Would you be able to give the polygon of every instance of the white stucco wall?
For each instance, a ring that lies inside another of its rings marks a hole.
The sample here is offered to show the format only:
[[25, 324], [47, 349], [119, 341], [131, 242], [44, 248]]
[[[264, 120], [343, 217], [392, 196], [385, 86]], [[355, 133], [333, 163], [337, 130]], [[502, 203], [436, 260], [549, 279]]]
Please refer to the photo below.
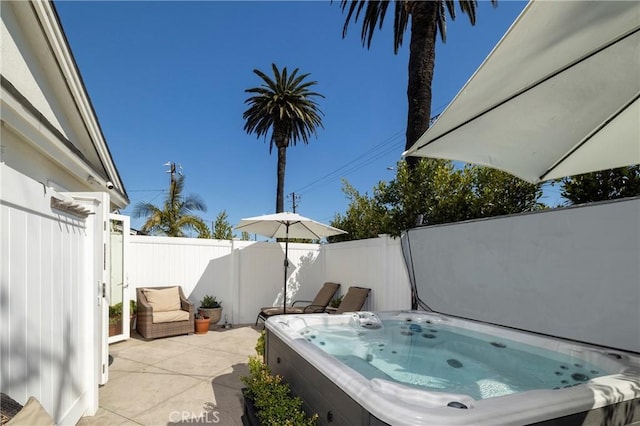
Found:
[[410, 243], [419, 295], [424, 302], [436, 311], [450, 314], [605, 346], [640, 352], [640, 198], [581, 206], [544, 212], [414, 229], [409, 232]]

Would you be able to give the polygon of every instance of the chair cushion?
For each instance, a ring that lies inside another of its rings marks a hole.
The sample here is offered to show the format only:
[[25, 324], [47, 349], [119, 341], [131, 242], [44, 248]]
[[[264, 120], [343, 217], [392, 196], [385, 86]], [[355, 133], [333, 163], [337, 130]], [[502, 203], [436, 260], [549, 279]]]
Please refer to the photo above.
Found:
[[31, 426], [35, 425], [50, 426], [56, 426], [50, 415], [45, 410], [36, 398], [30, 397], [22, 409], [10, 420], [5, 424], [8, 426]]
[[[284, 313], [284, 309], [281, 307], [261, 307], [261, 313], [266, 316], [280, 315]], [[304, 313], [304, 307], [286, 307], [286, 314], [300, 314]]]
[[189, 312], [182, 310], [174, 310], [172, 311], [156, 312], [155, 309], [152, 315], [152, 319], [153, 323], [163, 323], [179, 321], [185, 321], [189, 320]]
[[181, 310], [180, 296], [178, 287], [171, 287], [164, 289], [152, 289], [146, 288], [142, 290], [148, 302], [152, 307], [154, 312], [163, 312]]

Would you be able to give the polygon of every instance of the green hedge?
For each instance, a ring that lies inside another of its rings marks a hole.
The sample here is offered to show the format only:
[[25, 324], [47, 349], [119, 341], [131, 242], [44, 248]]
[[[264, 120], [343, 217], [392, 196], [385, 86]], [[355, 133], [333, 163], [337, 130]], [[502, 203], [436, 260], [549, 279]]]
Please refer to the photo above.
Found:
[[318, 414], [308, 417], [302, 409], [302, 400], [291, 395], [289, 385], [283, 382], [282, 377], [277, 375], [271, 375], [269, 368], [257, 357], [250, 357], [249, 362], [249, 375], [241, 378], [246, 387], [246, 392], [245, 396], [251, 399], [257, 411], [257, 415], [261, 425], [270, 426], [298, 426], [317, 425]]

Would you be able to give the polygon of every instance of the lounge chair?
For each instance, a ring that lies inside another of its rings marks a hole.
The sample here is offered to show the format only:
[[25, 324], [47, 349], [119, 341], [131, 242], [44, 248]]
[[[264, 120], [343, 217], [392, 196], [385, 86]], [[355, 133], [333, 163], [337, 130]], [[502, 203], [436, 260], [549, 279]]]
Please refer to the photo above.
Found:
[[347, 312], [354, 312], [362, 310], [362, 309], [371, 290], [370, 288], [366, 288], [362, 287], [352, 286], [348, 290], [337, 309], [330, 309], [328, 313], [337, 314], [341, 314]]
[[[292, 303], [292, 306], [286, 308], [286, 314], [298, 314], [317, 313], [324, 312], [341, 285], [337, 283], [326, 282], [319, 291], [312, 301], [297, 300]], [[264, 321], [271, 316], [284, 314], [285, 312], [283, 307], [261, 307], [255, 323], [256, 327], [258, 322], [261, 318]], [[304, 306], [294, 306], [298, 303], [308, 303]]]

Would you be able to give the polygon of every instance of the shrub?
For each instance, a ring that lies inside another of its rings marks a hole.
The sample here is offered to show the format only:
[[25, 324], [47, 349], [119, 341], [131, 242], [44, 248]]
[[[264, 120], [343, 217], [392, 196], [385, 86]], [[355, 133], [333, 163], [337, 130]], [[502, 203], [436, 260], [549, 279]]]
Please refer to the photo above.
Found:
[[200, 308], [210, 309], [213, 308], [218, 308], [221, 306], [221, 302], [217, 301], [216, 297], [209, 295], [205, 295], [201, 301], [200, 304]]
[[240, 377], [242, 381], [246, 386], [245, 397], [252, 400], [257, 411], [257, 415], [261, 425], [272, 426], [304, 426], [317, 424], [318, 414], [308, 417], [302, 409], [302, 400], [291, 395], [289, 385], [283, 382], [282, 377], [277, 375], [271, 375], [269, 368], [258, 357], [250, 357], [249, 362], [249, 376]]
[[123, 308], [122, 307], [122, 302], [120, 302], [109, 306], [109, 316], [112, 317], [121, 317]]
[[264, 360], [265, 354], [265, 334], [267, 333], [263, 329], [257, 341], [255, 349], [260, 359]]

